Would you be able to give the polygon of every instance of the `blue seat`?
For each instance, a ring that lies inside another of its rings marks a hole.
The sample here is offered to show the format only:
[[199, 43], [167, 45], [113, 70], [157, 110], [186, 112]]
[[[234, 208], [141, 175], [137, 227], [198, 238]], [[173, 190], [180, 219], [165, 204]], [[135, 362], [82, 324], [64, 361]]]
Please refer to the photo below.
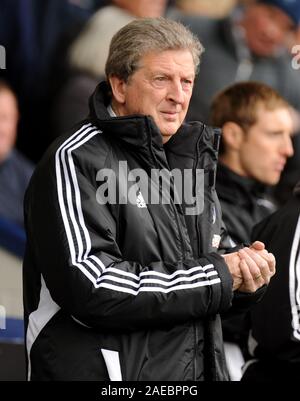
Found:
[[23, 319], [16, 318], [6, 317], [5, 322], [5, 329], [4, 327], [0, 327], [0, 342], [5, 341], [3, 342], [8, 342], [23, 343], [24, 341], [24, 324]]
[[4, 218], [0, 217], [0, 246], [6, 249], [15, 255], [23, 258], [25, 247], [26, 238], [24, 229], [12, 222]]

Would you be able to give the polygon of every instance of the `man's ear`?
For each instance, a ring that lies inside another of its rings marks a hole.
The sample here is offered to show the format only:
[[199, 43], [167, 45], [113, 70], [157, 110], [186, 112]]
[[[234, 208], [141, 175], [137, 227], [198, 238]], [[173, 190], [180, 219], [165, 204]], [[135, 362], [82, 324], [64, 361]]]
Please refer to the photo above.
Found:
[[225, 153], [227, 151], [239, 151], [239, 150], [241, 146], [244, 141], [245, 132], [243, 130], [241, 126], [234, 122], [227, 122], [223, 125], [222, 130], [222, 137], [225, 149]]
[[126, 83], [123, 79], [119, 78], [116, 76], [110, 76], [109, 78], [109, 82], [112, 90], [113, 96], [116, 100], [118, 103], [123, 104], [125, 103], [126, 95], [126, 88], [127, 84]]

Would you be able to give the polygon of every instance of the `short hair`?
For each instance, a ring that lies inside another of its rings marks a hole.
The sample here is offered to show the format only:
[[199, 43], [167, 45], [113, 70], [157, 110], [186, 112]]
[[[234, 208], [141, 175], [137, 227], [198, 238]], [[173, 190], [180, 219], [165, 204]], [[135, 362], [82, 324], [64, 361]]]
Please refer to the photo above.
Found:
[[215, 96], [212, 102], [210, 114], [210, 123], [215, 126], [221, 127], [227, 122], [234, 122], [239, 125], [245, 130], [247, 130], [257, 122], [257, 111], [259, 106], [263, 106], [268, 110], [274, 110], [280, 108], [290, 108], [289, 104], [277, 91], [265, 84], [258, 82], [239, 82], [226, 88]]
[[[214, 126], [222, 128], [226, 122], [233, 122], [237, 124], [246, 132], [257, 122], [257, 112], [259, 107], [263, 107], [267, 110], [272, 111], [281, 108], [290, 108], [289, 103], [275, 90], [269, 86], [263, 83], [252, 81], [248, 82], [242, 82], [236, 83], [226, 88], [215, 96], [212, 102], [210, 113], [210, 124]], [[220, 150], [220, 154], [224, 153], [224, 144], [221, 138]]]
[[122, 79], [126, 82], [131, 75], [139, 68], [139, 62], [146, 53], [153, 51], [179, 50], [186, 49], [190, 51], [193, 58], [195, 70], [197, 74], [200, 61], [200, 57], [204, 50], [203, 46], [195, 35], [190, 30], [180, 23], [175, 21], [160, 17], [161, 18], [143, 18], [135, 20], [131, 22], [117, 32], [113, 37], [110, 46], [109, 53], [105, 69], [107, 79], [111, 76], [116, 76]]

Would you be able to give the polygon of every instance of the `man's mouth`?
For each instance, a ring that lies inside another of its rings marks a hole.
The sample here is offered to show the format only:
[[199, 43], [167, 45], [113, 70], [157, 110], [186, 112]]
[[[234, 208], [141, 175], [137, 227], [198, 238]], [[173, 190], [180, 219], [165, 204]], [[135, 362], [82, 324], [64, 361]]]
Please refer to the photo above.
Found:
[[163, 111], [162, 114], [163, 114], [165, 118], [173, 120], [177, 118], [178, 112], [174, 111]]
[[278, 162], [275, 166], [276, 171], [282, 172], [284, 169], [286, 162]]

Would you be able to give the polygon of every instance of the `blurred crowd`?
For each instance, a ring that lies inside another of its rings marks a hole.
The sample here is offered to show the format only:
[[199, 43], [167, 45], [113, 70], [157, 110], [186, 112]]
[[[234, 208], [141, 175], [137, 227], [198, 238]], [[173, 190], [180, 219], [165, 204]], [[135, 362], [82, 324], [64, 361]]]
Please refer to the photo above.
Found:
[[[114, 33], [121, 27], [134, 18], [152, 16], [166, 16], [180, 20], [188, 25], [200, 38], [206, 49], [191, 105], [188, 118], [201, 120], [207, 123], [210, 104], [214, 95], [230, 83], [243, 80], [257, 80], [269, 84], [280, 92], [292, 104], [295, 109], [299, 109], [299, 85], [296, 81], [300, 73], [291, 68], [292, 50], [299, 39], [299, 31], [289, 31], [282, 44], [286, 28], [279, 20], [279, 29], [270, 24], [259, 8], [255, 10], [250, 7], [254, 1], [220, 0], [211, 1], [205, 0], [151, 0], [46, 0], [42, 2], [35, 0], [1, 0], [0, 27], [0, 43], [6, 50], [6, 69], [0, 69], [1, 76], [11, 87], [17, 98], [20, 114], [16, 147], [34, 163], [38, 162], [42, 155], [53, 139], [86, 116], [88, 99], [98, 82], [105, 77], [104, 67], [110, 40]], [[292, 160], [289, 178], [285, 182], [284, 192], [291, 193], [291, 189], [297, 180], [295, 171], [299, 165], [296, 160]], [[245, 31], [249, 37], [248, 47], [242, 44]], [[274, 31], [273, 37], [268, 38], [266, 33], [267, 29]], [[256, 40], [255, 33], [265, 38], [260, 42]], [[260, 25], [269, 25], [262, 29]], [[263, 52], [258, 46], [263, 46]]]

